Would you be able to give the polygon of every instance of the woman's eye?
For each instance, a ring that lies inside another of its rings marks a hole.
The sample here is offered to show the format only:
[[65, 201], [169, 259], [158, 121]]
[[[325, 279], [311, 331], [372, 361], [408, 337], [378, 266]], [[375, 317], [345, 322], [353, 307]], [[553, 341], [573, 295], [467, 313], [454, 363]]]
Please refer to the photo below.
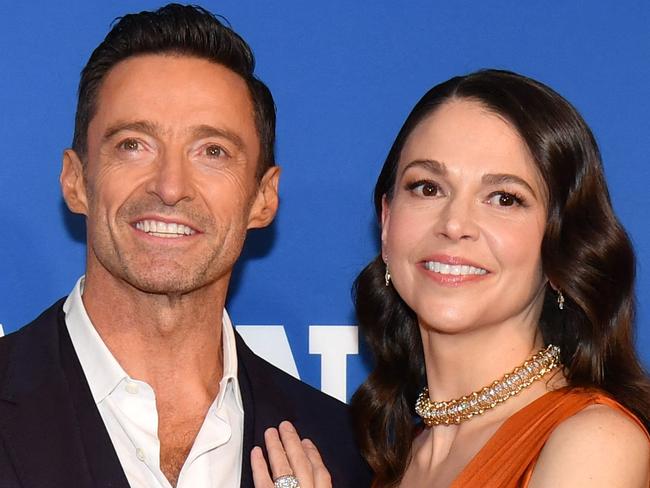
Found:
[[419, 181], [408, 185], [408, 189], [413, 192], [422, 196], [427, 197], [433, 197], [437, 196], [440, 192], [440, 187], [435, 183], [431, 181]]
[[490, 195], [488, 200], [490, 204], [503, 207], [509, 207], [515, 205], [522, 205], [522, 199], [516, 195], [510, 193], [504, 192], [497, 192]]

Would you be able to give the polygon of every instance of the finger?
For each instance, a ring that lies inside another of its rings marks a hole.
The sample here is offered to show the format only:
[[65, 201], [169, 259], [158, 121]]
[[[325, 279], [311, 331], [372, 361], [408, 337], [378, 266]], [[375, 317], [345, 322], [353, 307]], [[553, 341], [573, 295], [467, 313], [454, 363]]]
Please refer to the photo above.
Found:
[[251, 464], [253, 475], [253, 479], [255, 488], [274, 488], [274, 484], [270, 476], [265, 458], [261, 448], [257, 446], [251, 450]]
[[312, 473], [314, 480], [314, 488], [331, 488], [332, 484], [330, 474], [322, 460], [322, 459], [318, 450], [311, 440], [307, 439], [303, 439], [301, 442], [305, 453], [312, 466]]
[[305, 452], [299, 436], [297, 432], [291, 423], [287, 421], [283, 421], [279, 427], [279, 432], [281, 440], [289, 462], [294, 474], [298, 479], [302, 488], [313, 488], [312, 466]]
[[278, 430], [274, 428], [270, 428], [265, 431], [264, 437], [273, 479], [284, 475], [293, 474], [293, 471], [291, 467], [279, 436]]

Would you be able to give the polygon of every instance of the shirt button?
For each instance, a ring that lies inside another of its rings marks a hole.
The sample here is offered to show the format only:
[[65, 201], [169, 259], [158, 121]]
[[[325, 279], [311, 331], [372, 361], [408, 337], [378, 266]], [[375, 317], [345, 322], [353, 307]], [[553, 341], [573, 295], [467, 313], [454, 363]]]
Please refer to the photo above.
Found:
[[133, 382], [128, 381], [125, 386], [125, 389], [128, 393], [133, 394], [137, 394], [139, 390], [139, 388], [137, 384]]
[[136, 455], [138, 459], [139, 460], [143, 462], [144, 462], [145, 458], [145, 454], [143, 450], [141, 448], [137, 448], [136, 451]]

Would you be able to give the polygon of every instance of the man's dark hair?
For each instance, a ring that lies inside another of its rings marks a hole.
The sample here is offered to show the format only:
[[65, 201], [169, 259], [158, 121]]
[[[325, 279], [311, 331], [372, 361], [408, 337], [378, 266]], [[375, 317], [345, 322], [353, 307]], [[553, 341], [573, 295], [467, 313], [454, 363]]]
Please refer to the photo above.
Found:
[[254, 109], [256, 126], [261, 146], [257, 173], [260, 178], [269, 167], [274, 165], [275, 123], [275, 105], [270, 91], [267, 86], [254, 75], [255, 60], [252, 51], [246, 42], [230, 28], [226, 26], [211, 13], [201, 7], [169, 4], [155, 11], [146, 11], [121, 17], [98, 47], [94, 50], [82, 72], [79, 86], [73, 148], [83, 161], [87, 151], [87, 133], [89, 124], [96, 112], [98, 92], [108, 72], [118, 63], [132, 56], [148, 54], [175, 54], [196, 57], [222, 65], [241, 76], [248, 85]]

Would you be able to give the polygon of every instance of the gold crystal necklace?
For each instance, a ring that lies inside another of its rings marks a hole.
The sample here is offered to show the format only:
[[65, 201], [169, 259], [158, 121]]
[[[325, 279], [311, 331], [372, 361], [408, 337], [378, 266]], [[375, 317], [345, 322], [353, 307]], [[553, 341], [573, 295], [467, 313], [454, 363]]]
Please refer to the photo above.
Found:
[[426, 386], [418, 397], [415, 406], [415, 411], [423, 420], [426, 426], [458, 424], [495, 407], [499, 404], [516, 395], [559, 365], [560, 348], [553, 345], [548, 345], [510, 373], [482, 389], [467, 396], [444, 402], [432, 402], [428, 395], [428, 390]]

